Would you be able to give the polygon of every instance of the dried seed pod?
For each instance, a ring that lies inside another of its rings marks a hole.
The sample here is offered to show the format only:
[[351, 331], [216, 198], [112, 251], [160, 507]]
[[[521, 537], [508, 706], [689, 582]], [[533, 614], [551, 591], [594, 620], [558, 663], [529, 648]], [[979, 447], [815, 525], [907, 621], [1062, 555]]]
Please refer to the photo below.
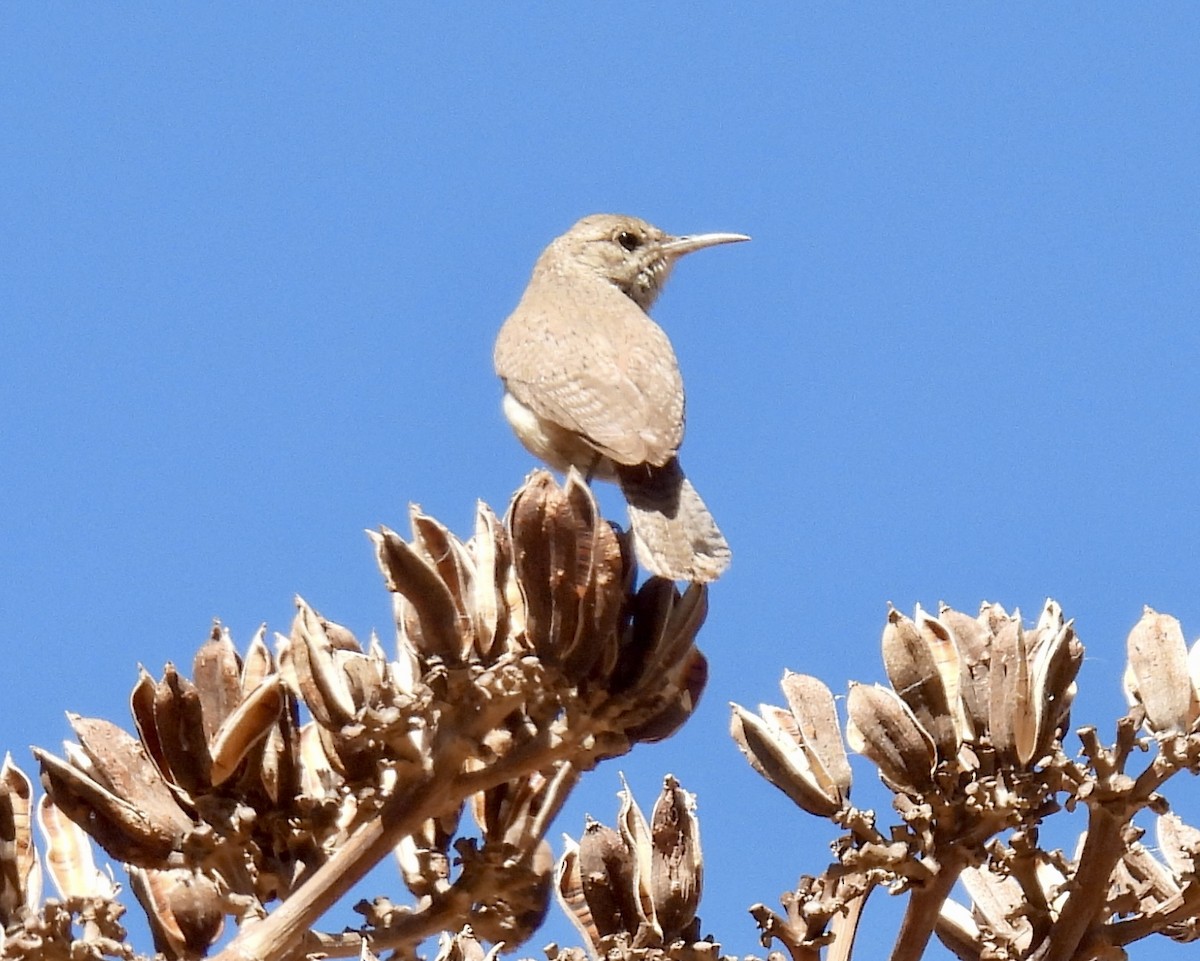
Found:
[[146, 914], [157, 951], [168, 958], [178, 959], [203, 957], [209, 948], [220, 936], [224, 926], [224, 916], [222, 900], [217, 886], [207, 876], [185, 869], [154, 871], [134, 867], [129, 870], [131, 887]]
[[296, 597], [298, 612], [293, 622], [288, 650], [299, 694], [319, 723], [326, 728], [335, 730], [353, 722], [358, 715], [345, 673], [340, 669], [333, 643], [322, 619], [302, 598]]
[[1168, 813], [1156, 818], [1156, 836], [1158, 847], [1167, 866], [1176, 878], [1182, 879], [1194, 876], [1200, 863], [1200, 830], [1184, 822], [1175, 813]]
[[489, 658], [497, 644], [506, 641], [509, 627], [508, 606], [505, 597], [505, 588], [512, 565], [512, 550], [507, 531], [495, 514], [485, 503], [478, 502], [474, 534], [468, 546], [473, 561], [475, 572], [471, 582], [471, 632], [475, 640], [476, 652], [480, 657]]
[[240, 679], [241, 664], [228, 631], [219, 622], [215, 622], [207, 640], [200, 647], [193, 660], [193, 679], [200, 700], [205, 737], [211, 742], [217, 730], [228, 716], [236, 709], [241, 700], [242, 694]]
[[945, 899], [940, 906], [935, 932], [943, 945], [959, 958], [974, 958], [982, 956], [982, 933], [970, 910], [952, 899]]
[[938, 622], [949, 631], [959, 657], [959, 686], [962, 703], [972, 731], [976, 734], [987, 730], [989, 722], [990, 688], [989, 674], [991, 651], [991, 632], [983, 615], [972, 618], [943, 604], [939, 608]]
[[693, 929], [702, 889], [703, 860], [699, 837], [699, 825], [694, 813], [695, 797], [683, 790], [671, 774], [664, 778], [664, 786], [652, 812], [650, 823], [652, 852], [650, 876], [650, 887], [656, 918], [661, 928], [664, 942], [669, 944], [681, 938], [689, 942], [697, 940], [698, 934]]
[[403, 599], [400, 621], [406, 636], [419, 652], [426, 657], [436, 656], [456, 663], [463, 647], [458, 632], [458, 610], [451, 592], [437, 572], [420, 553], [389, 528], [381, 527], [380, 532], [367, 532], [375, 546], [377, 559], [388, 589]]
[[1022, 766], [1032, 760], [1037, 744], [1037, 718], [1033, 694], [1027, 647], [1018, 614], [1004, 624], [994, 635], [989, 673], [990, 689], [989, 712], [989, 729], [993, 746], [1002, 757], [1016, 759]]
[[760, 704], [761, 718], [734, 704], [730, 733], [753, 767], [803, 809], [818, 816], [829, 817], [844, 807], [848, 800], [851, 784], [851, 772], [842, 742], [832, 692], [815, 677], [786, 672], [782, 684], [791, 712]]
[[634, 948], [666, 948], [681, 941], [694, 946], [699, 939], [699, 923], [696, 914], [702, 887], [703, 863], [693, 796], [683, 790], [674, 777], [668, 774], [648, 823], [622, 778], [621, 804], [616, 831], [588, 818], [582, 841], [577, 845], [567, 837], [567, 849], [557, 868], [555, 885], [558, 898], [596, 957], [602, 954], [601, 943], [606, 936], [623, 935]]
[[663, 933], [656, 917], [651, 888], [651, 878], [653, 849], [650, 828], [622, 775], [621, 805], [619, 810], [617, 827], [624, 843], [631, 856], [633, 867], [633, 890], [635, 895], [634, 906], [637, 912], [639, 927], [639, 937], [652, 937], [661, 945]]
[[1069, 716], [1076, 689], [1074, 680], [1082, 663], [1083, 649], [1075, 635], [1071, 621], [1063, 624], [1061, 612], [1053, 601], [1047, 601], [1047, 612], [1057, 611], [1056, 621], [1041, 630], [1043, 642], [1039, 643], [1033, 654], [1033, 693], [1037, 733], [1037, 742], [1033, 755], [1034, 760], [1051, 752], [1055, 741], [1069, 725]]
[[231, 776], [244, 758], [275, 726], [283, 710], [285, 695], [278, 675], [271, 675], [247, 695], [237, 708], [226, 718], [213, 737], [211, 749], [212, 760], [211, 775], [213, 786], [220, 785]]
[[548, 589], [554, 572], [554, 547], [550, 544], [556, 533], [556, 522], [567, 509], [566, 500], [548, 473], [535, 471], [528, 477], [524, 486], [513, 498], [505, 521], [512, 534], [514, 569], [523, 600], [526, 638], [539, 646], [534, 650], [540, 654], [554, 652], [554, 594]]
[[[582, 839], [578, 845], [577, 866], [581, 889], [596, 937], [593, 943], [598, 943], [599, 937], [625, 932], [632, 937], [637, 933], [641, 920], [636, 882], [635, 855], [627, 846], [620, 833], [588, 817]], [[576, 920], [583, 923], [583, 914]]]
[[780, 684], [796, 722], [799, 736], [815, 762], [814, 771], [825, 790], [835, 789], [837, 797], [842, 801], [848, 799], [852, 781], [852, 775], [842, 738], [833, 695], [829, 688], [816, 677], [786, 671]]
[[[581, 583], [587, 586], [578, 591], [575, 638], [563, 658], [563, 670], [571, 679], [583, 679], [598, 666], [601, 674], [611, 670], [615, 652], [615, 643], [596, 643], [596, 638], [615, 639], [623, 601], [625, 564], [620, 543], [612, 527], [600, 515], [590, 490], [576, 473], [568, 476], [565, 492], [572, 511], [580, 526], [579, 549], [583, 554], [579, 568]], [[582, 576], [586, 568], [586, 581]]]
[[579, 845], [568, 836], [564, 835], [564, 853], [556, 867], [554, 883], [555, 894], [561, 907], [578, 932], [592, 957], [598, 956], [601, 935], [584, 889], [579, 860]]
[[829, 817], [840, 808], [837, 798], [828, 794], [812, 769], [810, 756], [796, 744], [780, 711], [761, 704], [762, 718], [734, 704], [731, 722], [731, 736], [755, 771], [777, 787], [802, 809], [817, 816]]
[[666, 670], [654, 692], [647, 691], [646, 696], [655, 692], [664, 705], [646, 720], [625, 729], [625, 735], [631, 742], [649, 743], [663, 740], [675, 733], [697, 708], [708, 679], [707, 659], [698, 649], [692, 648], [683, 654], [677, 662]]
[[36, 748], [34, 752], [41, 765], [43, 784], [56, 805], [77, 824], [85, 825], [96, 841], [117, 859], [153, 866], [172, 851], [178, 849], [193, 824], [138, 741], [108, 721], [68, 715], [82, 746], [67, 745], [70, 764]]
[[34, 845], [32, 830], [33, 789], [30, 780], [12, 761], [11, 755], [6, 753], [0, 772], [0, 930], [4, 930], [15, 919], [22, 908], [35, 907], [40, 904], [42, 896], [41, 866]]
[[157, 684], [145, 668], [139, 667], [137, 680], [130, 696], [130, 708], [139, 738], [150, 759], [164, 776], [169, 776], [170, 766], [161, 743], [156, 715]]
[[[922, 632], [912, 620], [891, 608], [882, 639], [884, 665], [893, 689], [907, 704], [920, 725], [931, 736], [940, 759], [950, 760], [956, 757], [960, 743], [951, 704], [931, 641], [938, 642], [940, 637], [932, 632]], [[937, 653], [944, 656], [944, 650]]]
[[203, 724], [203, 709], [198, 691], [192, 682], [180, 676], [172, 664], [168, 663], [164, 669], [163, 679], [155, 685], [153, 714], [158, 746], [163, 756], [162, 774], [192, 796], [198, 795], [209, 789], [211, 760]]
[[965, 741], [973, 741], [976, 731], [974, 720], [968, 714], [963, 695], [964, 679], [963, 661], [950, 626], [925, 611], [917, 604], [914, 620], [935, 665], [942, 682], [955, 734], [955, 742], [959, 747]]
[[1036, 879], [1044, 900], [1049, 907], [1051, 920], [1055, 920], [1059, 917], [1062, 908], [1071, 890], [1068, 879], [1057, 865], [1041, 857], [1037, 862], [1035, 870]]
[[322, 742], [321, 733], [324, 729], [316, 721], [311, 721], [301, 726], [299, 740], [299, 778], [301, 790], [305, 796], [317, 799], [338, 797], [342, 779], [334, 769]]
[[990, 934], [1008, 949], [1012, 957], [1022, 957], [1026, 955], [1032, 941], [1033, 927], [1021, 911], [1027, 902], [1019, 883], [1011, 877], [999, 875], [985, 867], [967, 867], [960, 876], [960, 880], [971, 897], [976, 914], [985, 923]]
[[240, 684], [243, 696], [253, 690], [269, 675], [276, 673], [275, 661], [265, 641], [266, 624], [259, 627], [251, 641], [244, 659], [240, 679]]
[[624, 561], [610, 526], [599, 517], [593, 497], [577, 472], [570, 472], [561, 490], [546, 471], [534, 472], [511, 504], [507, 518], [513, 544], [513, 567], [522, 602], [525, 639], [545, 662], [560, 665], [567, 677], [582, 678], [596, 663], [608, 661], [607, 649], [615, 642], [616, 617], [619, 610]]
[[707, 612], [707, 587], [692, 583], [681, 596], [673, 582], [653, 576], [643, 584], [633, 599], [617, 661], [605, 688], [615, 694], [639, 689], [647, 682], [659, 683], [662, 671], [679, 663], [683, 655], [692, 645]]
[[877, 685], [851, 684], [847, 702], [849, 718], [845, 738], [852, 749], [866, 756], [876, 764], [884, 781], [893, 789], [924, 794], [933, 788], [932, 774], [937, 762], [936, 750], [931, 737], [920, 725], [909, 707], [890, 689]]
[[1155, 733], [1186, 733], [1200, 715], [1197, 692], [1190, 680], [1187, 646], [1178, 620], [1168, 615], [1161, 615], [1147, 606], [1142, 617], [1129, 634], [1127, 642], [1129, 670], [1134, 681], [1136, 699], [1146, 707], [1146, 726]]
[[262, 749], [253, 771], [247, 771], [247, 780], [252, 776], [257, 778], [258, 785], [274, 807], [278, 807], [284, 800], [293, 798], [299, 791], [299, 742], [296, 725], [286, 708], [281, 714], [277, 725], [269, 730], [262, 742]]
[[466, 659], [471, 653], [473, 634], [468, 602], [471, 595], [474, 566], [469, 552], [459, 539], [452, 534], [447, 527], [421, 511], [414, 503], [410, 508], [410, 521], [413, 534], [412, 545], [447, 588], [455, 607], [457, 621], [454, 632], [462, 643], [458, 652], [458, 659]]
[[81, 898], [116, 898], [117, 887], [112, 878], [97, 869], [87, 834], [58, 808], [48, 796], [42, 796], [38, 802], [37, 816], [38, 824], [46, 844], [46, 863], [47, 871], [62, 899]]
[[145, 814], [146, 819], [164, 825], [164, 830], [185, 831], [191, 827], [191, 820], [181, 810], [174, 794], [167, 785], [156, 766], [149, 760], [141, 743], [116, 725], [104, 719], [83, 717], [68, 713], [68, 718], [83, 750], [91, 763], [89, 773], [103, 786], [117, 796], [133, 803]]

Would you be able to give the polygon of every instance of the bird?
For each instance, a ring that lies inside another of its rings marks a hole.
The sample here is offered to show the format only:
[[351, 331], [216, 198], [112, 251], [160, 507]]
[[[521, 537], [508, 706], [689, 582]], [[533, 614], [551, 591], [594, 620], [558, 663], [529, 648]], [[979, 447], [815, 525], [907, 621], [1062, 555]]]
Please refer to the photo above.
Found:
[[521, 442], [533, 454], [559, 472], [575, 468], [587, 478], [617, 482], [627, 501], [634, 549], [639, 563], [652, 574], [678, 581], [708, 583], [720, 576], [730, 564], [731, 551], [712, 516], [680, 466], [678, 454], [685, 428], [685, 394], [678, 361], [668, 336], [648, 315], [679, 257], [712, 246], [749, 240], [743, 233], [713, 233], [673, 236], [635, 216], [597, 213], [581, 219], [542, 251], [519, 303], [500, 328], [494, 347], [494, 368], [504, 386], [503, 413]]

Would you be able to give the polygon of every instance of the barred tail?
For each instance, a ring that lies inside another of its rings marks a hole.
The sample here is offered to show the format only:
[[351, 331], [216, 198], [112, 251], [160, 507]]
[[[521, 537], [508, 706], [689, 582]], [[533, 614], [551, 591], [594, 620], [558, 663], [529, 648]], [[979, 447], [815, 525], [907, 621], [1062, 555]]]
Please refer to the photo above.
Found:
[[676, 457], [663, 466], [638, 465], [632, 467], [618, 466], [618, 479], [628, 504], [634, 543], [639, 563], [651, 573], [674, 580], [709, 582], [720, 576], [730, 564], [731, 554], [729, 546], [701, 498], [685, 476]]

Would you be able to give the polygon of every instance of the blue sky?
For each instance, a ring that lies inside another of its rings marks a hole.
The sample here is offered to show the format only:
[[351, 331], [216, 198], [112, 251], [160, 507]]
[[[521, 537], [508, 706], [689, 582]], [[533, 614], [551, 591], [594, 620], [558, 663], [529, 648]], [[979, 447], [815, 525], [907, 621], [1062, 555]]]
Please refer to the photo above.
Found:
[[[466, 535], [476, 497], [502, 508], [532, 463], [502, 420], [490, 346], [541, 248], [582, 214], [633, 212], [673, 232], [742, 231], [754, 242], [695, 254], [678, 268], [654, 315], [673, 336], [690, 396], [683, 462], [734, 546], [734, 567], [715, 587], [703, 642], [713, 673], [700, 713], [679, 737], [594, 771], [556, 829], [578, 834], [584, 811], [612, 820], [619, 765], [648, 805], [668, 770], [698, 795], [708, 869], [702, 918], [730, 953], [760, 952], [746, 910], [824, 866], [830, 832], [755, 779], [726, 735], [729, 702], [776, 702], [784, 668], [818, 674], [834, 688], [882, 678], [877, 644], [888, 604], [975, 608], [986, 598], [1034, 615], [1050, 595], [1074, 618], [1088, 652], [1075, 721], [1113, 729], [1127, 632], [1147, 603], [1180, 616], [1190, 640], [1200, 633], [1197, 383], [1200, 285], [1200, 79], [1194, 51], [1200, 16], [1192, 5], [1051, 7], [754, 4], [733, 17], [722, 4], [299, 7], [281, 4], [58, 6], [21, 3], [0, 10], [0, 489], [0, 613], [8, 640], [0, 744], [31, 770], [26, 744], [54, 747], [67, 733], [63, 710], [123, 719], [137, 664], [186, 663], [218, 615], [244, 647], [260, 621], [286, 633], [295, 592], [360, 635], [388, 628], [388, 604], [362, 528], [404, 524], [410, 500]], [[1171, 784], [1178, 811], [1200, 823], [1197, 786]], [[870, 938], [889, 943], [892, 916], [879, 899]], [[524, 952], [574, 935], [559, 917]], [[871, 804], [872, 774], [857, 766], [856, 800]], [[603, 491], [607, 512], [623, 518], [619, 497]]]

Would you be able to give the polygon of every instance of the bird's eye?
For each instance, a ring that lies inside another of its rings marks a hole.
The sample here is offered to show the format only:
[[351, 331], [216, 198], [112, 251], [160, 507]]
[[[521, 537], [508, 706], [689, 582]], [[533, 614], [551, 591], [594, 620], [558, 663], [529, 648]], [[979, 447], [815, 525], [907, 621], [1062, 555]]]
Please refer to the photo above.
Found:
[[627, 231], [621, 231], [616, 238], [617, 242], [626, 250], [631, 252], [638, 248], [641, 244], [641, 239], [637, 234]]

